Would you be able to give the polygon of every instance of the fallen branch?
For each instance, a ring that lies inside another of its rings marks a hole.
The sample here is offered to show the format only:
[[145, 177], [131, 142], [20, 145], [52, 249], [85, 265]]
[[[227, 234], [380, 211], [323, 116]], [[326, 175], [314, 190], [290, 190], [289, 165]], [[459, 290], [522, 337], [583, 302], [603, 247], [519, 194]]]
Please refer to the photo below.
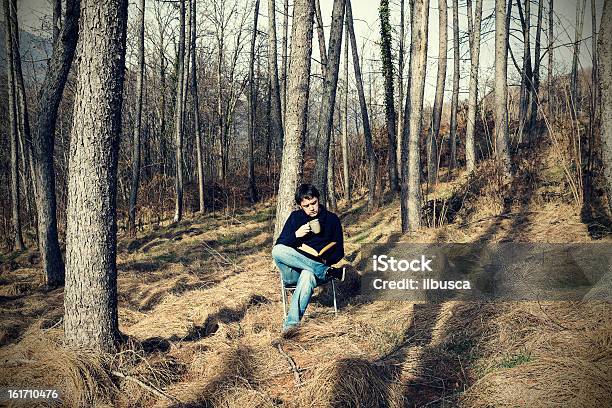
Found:
[[297, 366], [293, 358], [286, 353], [282, 348], [281, 343], [277, 344], [277, 348], [282, 355], [284, 355], [288, 362], [293, 372], [295, 381], [296, 387], [299, 387], [301, 385], [301, 381], [299, 371]]
[[157, 396], [171, 401], [177, 403], [181, 403], [178, 399], [158, 389], [151, 385], [147, 384], [140, 380], [136, 378], [122, 373], [118, 371], [111, 371], [111, 374], [115, 376], [135, 383], [144, 389], [152, 393]]

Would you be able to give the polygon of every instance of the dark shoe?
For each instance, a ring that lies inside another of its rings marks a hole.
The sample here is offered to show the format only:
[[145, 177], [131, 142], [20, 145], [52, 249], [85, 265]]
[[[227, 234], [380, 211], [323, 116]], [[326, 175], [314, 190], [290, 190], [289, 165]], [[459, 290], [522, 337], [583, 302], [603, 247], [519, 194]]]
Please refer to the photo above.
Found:
[[336, 268], [330, 267], [327, 271], [327, 276], [332, 279], [336, 279], [340, 281], [340, 282], [344, 281], [345, 277], [345, 269], [343, 268]]
[[298, 326], [296, 325], [292, 326], [291, 326], [283, 330], [281, 334], [281, 338], [286, 339], [292, 338], [293, 337], [297, 334], [298, 330]]

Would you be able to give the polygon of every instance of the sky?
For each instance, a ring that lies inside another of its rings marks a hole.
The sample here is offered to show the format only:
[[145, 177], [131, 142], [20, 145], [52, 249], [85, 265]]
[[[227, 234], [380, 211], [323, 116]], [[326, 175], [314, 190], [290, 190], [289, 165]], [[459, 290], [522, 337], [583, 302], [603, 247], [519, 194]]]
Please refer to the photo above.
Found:
[[[379, 2], [375, 0], [352, 0], [352, 8], [359, 51], [365, 50], [366, 66], [361, 68], [367, 72], [373, 69], [374, 75], [379, 72], [380, 66], [376, 61], [371, 68], [367, 60], [379, 60], [380, 50], [378, 44], [380, 24], [378, 17]], [[50, 27], [51, 0], [17, 0], [20, 28], [35, 33], [40, 31], [42, 27]], [[437, 0], [430, 0], [428, 61], [425, 94], [426, 103], [432, 103], [437, 73], [439, 20]], [[557, 43], [563, 44], [572, 42], [576, 16], [576, 2], [569, 0], [554, 0]], [[484, 35], [484, 24], [481, 44], [480, 67], [480, 84], [492, 77], [494, 60], [493, 47], [494, 40], [492, 32]], [[591, 0], [586, 5], [583, 33], [584, 40], [580, 60], [583, 67], [590, 67], [591, 43]], [[452, 81], [452, 0], [447, 0], [448, 6], [449, 40], [448, 45], [447, 82], [445, 100], [450, 100], [450, 81]], [[555, 50], [555, 73], [568, 72], [571, 60], [571, 47], [562, 47]], [[329, 26], [331, 19], [333, 0], [320, 0], [327, 40], [329, 36]], [[462, 63], [461, 76], [461, 99], [467, 98], [467, 89], [469, 64], [467, 60]], [[399, 0], [390, 0], [392, 25], [398, 29], [400, 15], [399, 8]], [[460, 30], [467, 31], [467, 22], [465, 0], [459, 0]], [[267, 24], [267, 0], [261, 0], [260, 21], [260, 29]], [[494, 0], [483, 0], [483, 19], [493, 14]], [[518, 73], [509, 59], [509, 83], [515, 83]], [[603, 0], [594, 0], [598, 27], [602, 11]], [[532, 25], [535, 25], [535, 15], [537, 11], [537, 1], [532, 2]], [[318, 58], [318, 46], [315, 32], [313, 46], [313, 57]], [[467, 58], [468, 45], [464, 43], [460, 49], [463, 56]], [[134, 18], [135, 2], [131, 0], [130, 5], [130, 18]], [[517, 44], [515, 56], [520, 60], [520, 42], [512, 41]], [[544, 18], [546, 21], [548, 0], [544, 0]], [[277, 9], [282, 9], [282, 0], [276, 0]], [[281, 16], [277, 15], [277, 29], [280, 30]], [[382, 78], [379, 77], [375, 86], [382, 86]], [[543, 42], [546, 42], [546, 27], [542, 34]], [[409, 47], [409, 34], [407, 29], [406, 46]], [[397, 47], [397, 34], [394, 34], [394, 47]], [[531, 33], [533, 46], [535, 34], [534, 28]], [[4, 20], [4, 13], [0, 9], [0, 19]], [[542, 68], [542, 77], [545, 77], [545, 64]], [[406, 10], [410, 1], [405, 0]], [[376, 93], [382, 97], [382, 90]], [[407, 76], [407, 66], [403, 75]]]

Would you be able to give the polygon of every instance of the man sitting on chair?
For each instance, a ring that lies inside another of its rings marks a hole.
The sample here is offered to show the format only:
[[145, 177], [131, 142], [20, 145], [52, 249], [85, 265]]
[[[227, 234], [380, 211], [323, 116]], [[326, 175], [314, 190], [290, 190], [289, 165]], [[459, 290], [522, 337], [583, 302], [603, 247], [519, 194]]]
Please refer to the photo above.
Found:
[[330, 267], [342, 259], [344, 255], [342, 226], [337, 215], [327, 210], [323, 205], [319, 204], [319, 192], [315, 187], [309, 184], [303, 184], [298, 187], [295, 196], [295, 202], [302, 208], [292, 212], [285, 223], [281, 233], [272, 250], [272, 256], [281, 273], [282, 280], [285, 286], [296, 286], [283, 328], [285, 334], [295, 328], [303, 316], [315, 287], [333, 279], [344, 280], [344, 270]]

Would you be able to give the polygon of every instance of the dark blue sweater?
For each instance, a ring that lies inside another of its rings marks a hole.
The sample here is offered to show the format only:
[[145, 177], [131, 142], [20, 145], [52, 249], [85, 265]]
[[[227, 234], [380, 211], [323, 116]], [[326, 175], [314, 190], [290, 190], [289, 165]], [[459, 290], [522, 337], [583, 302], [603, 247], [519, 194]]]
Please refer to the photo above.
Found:
[[[303, 243], [319, 251], [330, 242], [337, 242], [336, 245], [325, 252], [322, 257], [325, 264], [330, 265], [337, 263], [344, 257], [343, 238], [342, 226], [337, 215], [329, 211], [322, 205], [320, 205], [318, 215], [313, 218], [309, 216], [302, 210], [296, 210], [292, 212], [285, 223], [280, 235], [275, 244], [283, 244], [297, 249]], [[298, 239], [295, 234], [298, 228], [315, 218], [318, 218], [321, 226], [321, 233], [317, 234], [311, 232]], [[301, 251], [300, 252], [311, 258], [321, 261], [321, 259], [317, 259]]]

